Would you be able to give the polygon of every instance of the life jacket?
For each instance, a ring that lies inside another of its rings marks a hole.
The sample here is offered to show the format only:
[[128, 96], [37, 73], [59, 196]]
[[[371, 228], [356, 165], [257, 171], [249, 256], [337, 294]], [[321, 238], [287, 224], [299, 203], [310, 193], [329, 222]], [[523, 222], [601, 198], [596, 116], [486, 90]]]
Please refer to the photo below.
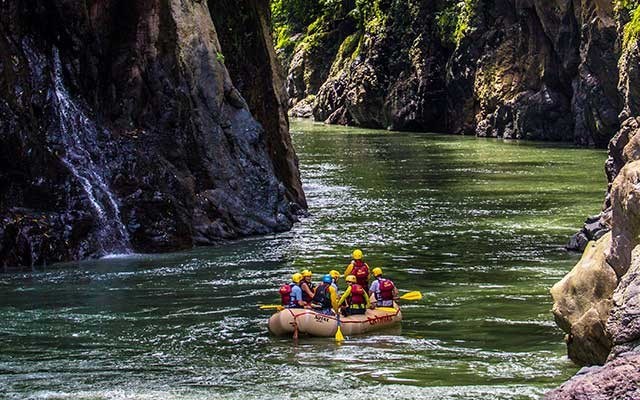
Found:
[[328, 289], [332, 286], [329, 284], [323, 283], [318, 286], [316, 290], [313, 298], [311, 302], [312, 307], [322, 309], [327, 309], [332, 307], [330, 290]]
[[297, 304], [293, 304], [293, 302], [291, 296], [292, 291], [293, 287], [297, 284], [293, 283], [290, 283], [284, 284], [280, 287], [279, 292], [281, 296], [281, 302], [283, 306], [288, 307], [294, 307], [298, 306]]
[[351, 292], [349, 297], [348, 302], [350, 308], [362, 308], [366, 306], [366, 301], [364, 297], [364, 292], [365, 294], [364, 288], [360, 285], [356, 283], [351, 285]]
[[394, 283], [390, 279], [382, 278], [378, 278], [378, 289], [376, 293], [376, 300], [381, 301], [388, 301], [393, 300], [393, 292], [395, 288]]
[[355, 276], [358, 284], [364, 287], [368, 287], [369, 272], [369, 268], [367, 264], [361, 260], [354, 260], [353, 264], [353, 268], [351, 273]]
[[[312, 299], [312, 297], [307, 294], [305, 290], [302, 290], [302, 296], [302, 300], [306, 302], [310, 302]], [[305, 281], [303, 282], [301, 281], [299, 285], [301, 288], [302, 289], [302, 283], [308, 284], [307, 285], [312, 292], [314, 291], [314, 287], [316, 286], [312, 284]]]

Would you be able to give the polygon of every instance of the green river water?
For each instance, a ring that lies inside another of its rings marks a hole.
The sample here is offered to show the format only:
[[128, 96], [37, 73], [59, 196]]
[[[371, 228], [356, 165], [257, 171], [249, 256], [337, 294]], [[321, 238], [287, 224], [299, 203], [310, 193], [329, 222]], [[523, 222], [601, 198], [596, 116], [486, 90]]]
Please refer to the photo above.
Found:
[[[311, 212], [291, 232], [239, 241], [221, 248], [201, 248], [182, 253], [149, 256], [139, 255], [57, 266], [33, 273], [0, 275], [0, 398], [87, 399], [302, 399], [330, 396], [336, 399], [536, 399], [574, 374], [579, 369], [566, 358], [562, 332], [553, 324], [549, 288], [574, 265], [578, 257], [561, 248], [587, 215], [599, 212], [606, 184], [603, 169], [605, 152], [545, 144], [333, 127], [297, 121], [291, 125]], [[425, 294], [423, 301], [404, 303], [402, 328], [349, 339], [340, 346], [331, 340], [302, 338], [296, 345], [291, 339], [269, 337], [265, 323], [270, 313], [258, 310], [255, 304], [276, 302], [278, 287], [296, 270], [308, 268], [320, 274], [334, 268], [343, 270], [354, 247], [361, 247], [370, 266], [381, 266], [403, 291], [420, 290]]]

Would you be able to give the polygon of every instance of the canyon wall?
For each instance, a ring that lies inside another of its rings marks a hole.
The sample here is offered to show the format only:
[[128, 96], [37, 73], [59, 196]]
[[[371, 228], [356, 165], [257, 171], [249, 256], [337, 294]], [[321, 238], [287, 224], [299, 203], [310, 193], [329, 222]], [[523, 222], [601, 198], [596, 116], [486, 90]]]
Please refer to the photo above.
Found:
[[[617, 34], [614, 6], [611, 1], [583, 0], [562, 0], [550, 5], [546, 2], [534, 0], [494, 0], [434, 1], [363, 0], [358, 2], [344, 2], [341, 11], [321, 16], [298, 43], [289, 64], [288, 87], [294, 102], [293, 115], [300, 115], [296, 102], [311, 103], [314, 119], [327, 122], [378, 128], [431, 131], [520, 139], [568, 141], [587, 146], [605, 147], [620, 125], [618, 117], [622, 103], [617, 87], [620, 46]], [[330, 38], [342, 44], [329, 48], [322, 39]], [[324, 49], [323, 57], [313, 57], [310, 49]]]
[[[242, 14], [235, 4], [190, 0], [112, 1], [13, 1], [4, 2], [0, 14], [0, 253], [0, 266], [34, 265], [99, 256], [110, 253], [168, 251], [215, 243], [221, 239], [288, 230], [306, 204], [300, 183], [295, 154], [289, 138], [280, 73], [267, 31], [268, 1], [243, 2]], [[241, 30], [253, 26], [252, 36], [234, 44], [228, 31]], [[242, 56], [251, 67], [241, 68]]]
[[566, 333], [569, 356], [580, 364], [590, 366], [581, 370], [576, 376], [556, 390], [547, 395], [547, 399], [640, 399], [640, 371], [638, 364], [640, 357], [640, 136], [638, 98], [640, 54], [638, 39], [640, 28], [640, 10], [636, 9], [631, 20], [627, 14], [618, 13], [618, 35], [623, 46], [619, 64], [618, 88], [622, 101], [622, 109], [619, 115], [621, 127], [609, 144], [609, 157], [606, 164], [607, 175], [610, 182], [601, 219], [603, 224], [611, 227], [611, 232], [594, 241], [589, 242], [582, 258], [570, 273], [551, 290], [554, 301], [553, 313], [559, 325]]
[[[555, 321], [566, 333], [569, 358], [590, 367], [547, 397], [554, 399], [639, 398], [637, 361], [640, 344], [640, 274], [640, 171], [640, 79], [638, 39], [640, 32], [640, 12], [636, 1], [584, 0], [461, 0], [439, 1], [359, 0], [354, 2], [342, 1], [338, 9], [320, 16], [307, 31], [292, 36], [297, 41], [291, 55], [282, 58], [289, 61], [287, 85], [292, 98], [291, 116], [310, 116], [328, 123], [388, 129], [430, 131], [503, 138], [562, 141], [590, 147], [609, 148], [609, 159], [604, 167], [609, 183], [602, 213], [588, 218], [583, 228], [566, 247], [585, 252], [573, 270], [552, 289]], [[341, 42], [339, 46], [325, 46], [328, 37]]]

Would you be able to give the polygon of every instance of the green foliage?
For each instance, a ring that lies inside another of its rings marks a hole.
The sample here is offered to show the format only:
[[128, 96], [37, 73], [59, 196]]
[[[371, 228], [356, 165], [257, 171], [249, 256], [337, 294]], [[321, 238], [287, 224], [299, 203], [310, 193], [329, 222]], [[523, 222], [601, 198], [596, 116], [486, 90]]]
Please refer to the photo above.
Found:
[[337, 52], [336, 57], [331, 68], [331, 75], [334, 76], [341, 70], [344, 68], [345, 63], [352, 61], [359, 55], [363, 36], [362, 31], [357, 31], [346, 38], [341, 44]]
[[292, 38], [293, 34], [304, 32], [307, 26], [313, 22], [322, 13], [324, 5], [322, 0], [271, 0], [272, 31], [276, 50], [282, 51], [288, 55], [292, 53], [295, 47], [296, 43]]
[[357, 17], [364, 32], [371, 33], [379, 33], [383, 28], [386, 23], [387, 15], [381, 8], [381, 0], [356, 0], [356, 10], [353, 15]]
[[436, 23], [441, 42], [447, 46], [455, 47], [457, 43], [456, 36], [455, 34], [458, 22], [458, 16], [457, 7], [455, 6], [448, 7], [436, 14]]
[[323, 41], [326, 37], [327, 33], [329, 21], [327, 15], [322, 15], [310, 24], [307, 28], [305, 36], [301, 43], [307, 51], [312, 51], [317, 48], [322, 47]]
[[640, 5], [634, 11], [630, 22], [625, 25], [624, 30], [623, 42], [623, 46], [627, 46], [633, 41], [637, 40], [640, 36]]
[[218, 52], [220, 51], [216, 52], [216, 60], [222, 64], [224, 64], [225, 63], [225, 59], [224, 55], [220, 52]]
[[319, 0], [272, 0], [271, 5], [272, 23], [277, 27], [287, 27], [290, 33], [300, 32], [313, 21], [322, 13], [324, 4]]
[[274, 38], [275, 49], [282, 53], [282, 58], [286, 60], [291, 56], [299, 42], [304, 38], [306, 46], [312, 47], [319, 41], [320, 37], [308, 38], [308, 36], [321, 33], [325, 27], [325, 20], [336, 14], [338, 9], [343, 6], [344, 0], [271, 0], [272, 33]]
[[345, 39], [341, 45], [339, 50], [339, 54], [348, 55], [353, 56], [351, 57], [356, 57], [358, 52], [360, 41], [362, 36], [360, 32], [356, 32]]
[[436, 14], [436, 22], [441, 41], [446, 45], [456, 47], [467, 34], [470, 28], [471, 21], [474, 16], [477, 5], [477, 0], [460, 0], [441, 11]]
[[639, 4], [639, 0], [614, 0], [613, 2], [615, 11], [622, 14], [623, 18], [630, 18]]

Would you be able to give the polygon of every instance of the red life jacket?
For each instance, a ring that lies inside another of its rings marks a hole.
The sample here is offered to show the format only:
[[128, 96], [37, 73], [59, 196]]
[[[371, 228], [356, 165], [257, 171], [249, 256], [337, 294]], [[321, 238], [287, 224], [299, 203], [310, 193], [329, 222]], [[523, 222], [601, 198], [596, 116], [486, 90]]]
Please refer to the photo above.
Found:
[[281, 295], [281, 302], [283, 306], [289, 306], [291, 301], [291, 294], [293, 285], [296, 285], [293, 283], [288, 283], [282, 285], [279, 290], [279, 294]]
[[361, 308], [366, 305], [366, 301], [364, 297], [364, 290], [362, 286], [356, 283], [351, 285], [351, 291], [348, 302], [350, 307]]
[[386, 301], [393, 300], [393, 292], [395, 288], [394, 284], [391, 280], [384, 278], [378, 278], [378, 293], [376, 293], [376, 299]]
[[355, 276], [358, 284], [364, 287], [368, 287], [369, 269], [367, 264], [361, 260], [354, 260], [353, 264], [353, 268], [351, 273]]

